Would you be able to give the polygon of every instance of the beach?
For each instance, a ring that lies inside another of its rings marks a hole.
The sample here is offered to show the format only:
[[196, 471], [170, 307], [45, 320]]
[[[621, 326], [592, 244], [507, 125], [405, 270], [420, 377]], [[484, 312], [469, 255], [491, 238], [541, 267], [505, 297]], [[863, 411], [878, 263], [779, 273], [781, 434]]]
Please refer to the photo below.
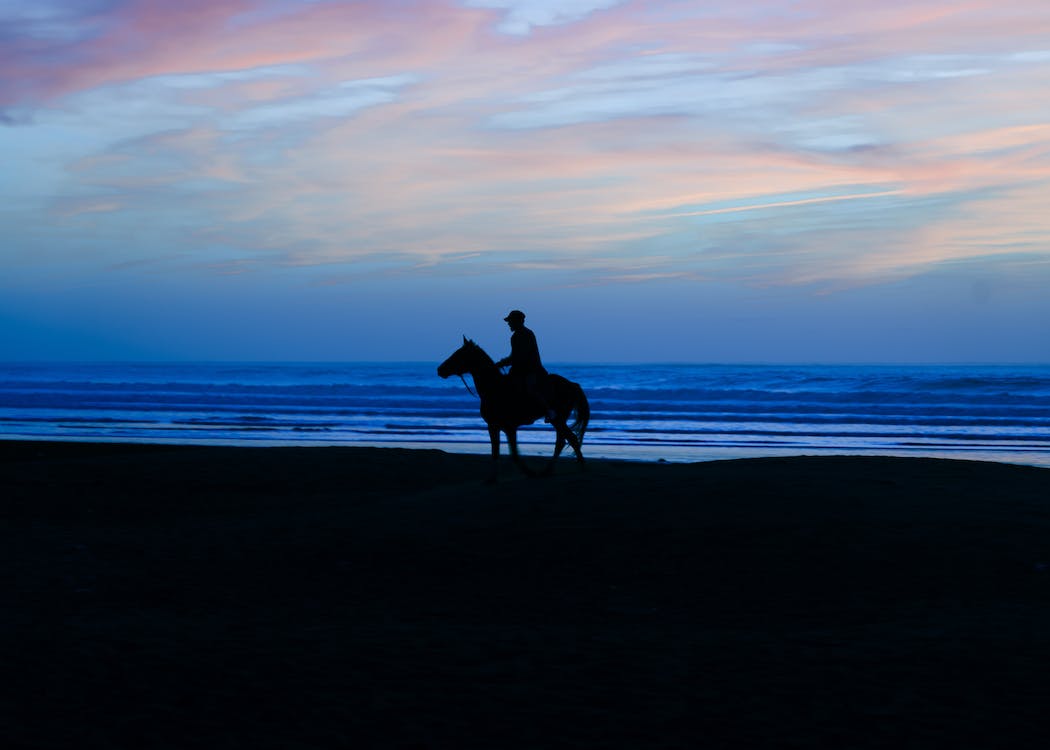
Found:
[[795, 457], [685, 463], [591, 461], [584, 472], [564, 458], [551, 478], [524, 478], [503, 458], [499, 483], [485, 485], [488, 457], [392, 448], [186, 446], [0, 441], [4, 594], [0, 743], [9, 748], [574, 747], [1042, 747], [1050, 689], [1050, 469], [974, 461], [872, 457]]

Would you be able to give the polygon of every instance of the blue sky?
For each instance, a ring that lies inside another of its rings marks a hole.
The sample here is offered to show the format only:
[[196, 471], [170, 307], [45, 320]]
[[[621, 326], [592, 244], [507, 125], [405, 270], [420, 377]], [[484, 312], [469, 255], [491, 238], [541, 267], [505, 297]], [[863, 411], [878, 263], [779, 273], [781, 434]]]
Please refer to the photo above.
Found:
[[0, 0], [0, 359], [82, 359], [441, 360], [467, 333], [495, 353], [506, 347], [506, 310], [524, 309], [549, 361], [878, 362], [1050, 362], [1050, 5], [1040, 0], [921, 0], [844, 3], [827, 0], [626, 2], [612, 0], [339, 2], [332, 0], [43, 0], [34, 3]]

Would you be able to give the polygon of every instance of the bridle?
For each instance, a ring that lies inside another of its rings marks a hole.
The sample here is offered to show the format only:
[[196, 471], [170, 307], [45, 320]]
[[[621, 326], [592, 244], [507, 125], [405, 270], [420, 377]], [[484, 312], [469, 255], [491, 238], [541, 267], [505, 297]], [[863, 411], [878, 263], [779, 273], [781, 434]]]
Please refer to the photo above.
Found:
[[[470, 386], [465, 379], [465, 372], [464, 373], [457, 373], [463, 383], [464, 386], [469, 393], [476, 398], [481, 399], [478, 395]], [[473, 373], [473, 370], [469, 369], [466, 372], [470, 372]]]

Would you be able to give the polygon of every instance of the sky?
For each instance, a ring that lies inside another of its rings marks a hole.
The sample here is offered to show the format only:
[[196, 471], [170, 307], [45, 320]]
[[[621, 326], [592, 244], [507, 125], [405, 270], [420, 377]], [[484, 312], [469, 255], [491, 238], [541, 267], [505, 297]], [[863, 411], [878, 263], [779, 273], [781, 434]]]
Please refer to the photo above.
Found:
[[1050, 4], [1044, 0], [680, 0], [635, 2], [611, 0], [0, 0], [0, 360], [178, 360], [441, 361], [468, 335], [498, 357], [509, 351], [506, 312], [522, 308], [548, 362], [1050, 362]]

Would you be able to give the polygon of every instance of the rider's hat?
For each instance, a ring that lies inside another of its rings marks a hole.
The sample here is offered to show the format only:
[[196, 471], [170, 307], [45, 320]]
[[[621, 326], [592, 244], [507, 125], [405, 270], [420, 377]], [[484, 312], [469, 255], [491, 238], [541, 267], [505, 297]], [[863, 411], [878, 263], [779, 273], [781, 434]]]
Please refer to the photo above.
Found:
[[504, 318], [505, 322], [511, 322], [516, 320], [521, 321], [525, 321], [525, 315], [522, 311], [518, 310], [513, 310]]

